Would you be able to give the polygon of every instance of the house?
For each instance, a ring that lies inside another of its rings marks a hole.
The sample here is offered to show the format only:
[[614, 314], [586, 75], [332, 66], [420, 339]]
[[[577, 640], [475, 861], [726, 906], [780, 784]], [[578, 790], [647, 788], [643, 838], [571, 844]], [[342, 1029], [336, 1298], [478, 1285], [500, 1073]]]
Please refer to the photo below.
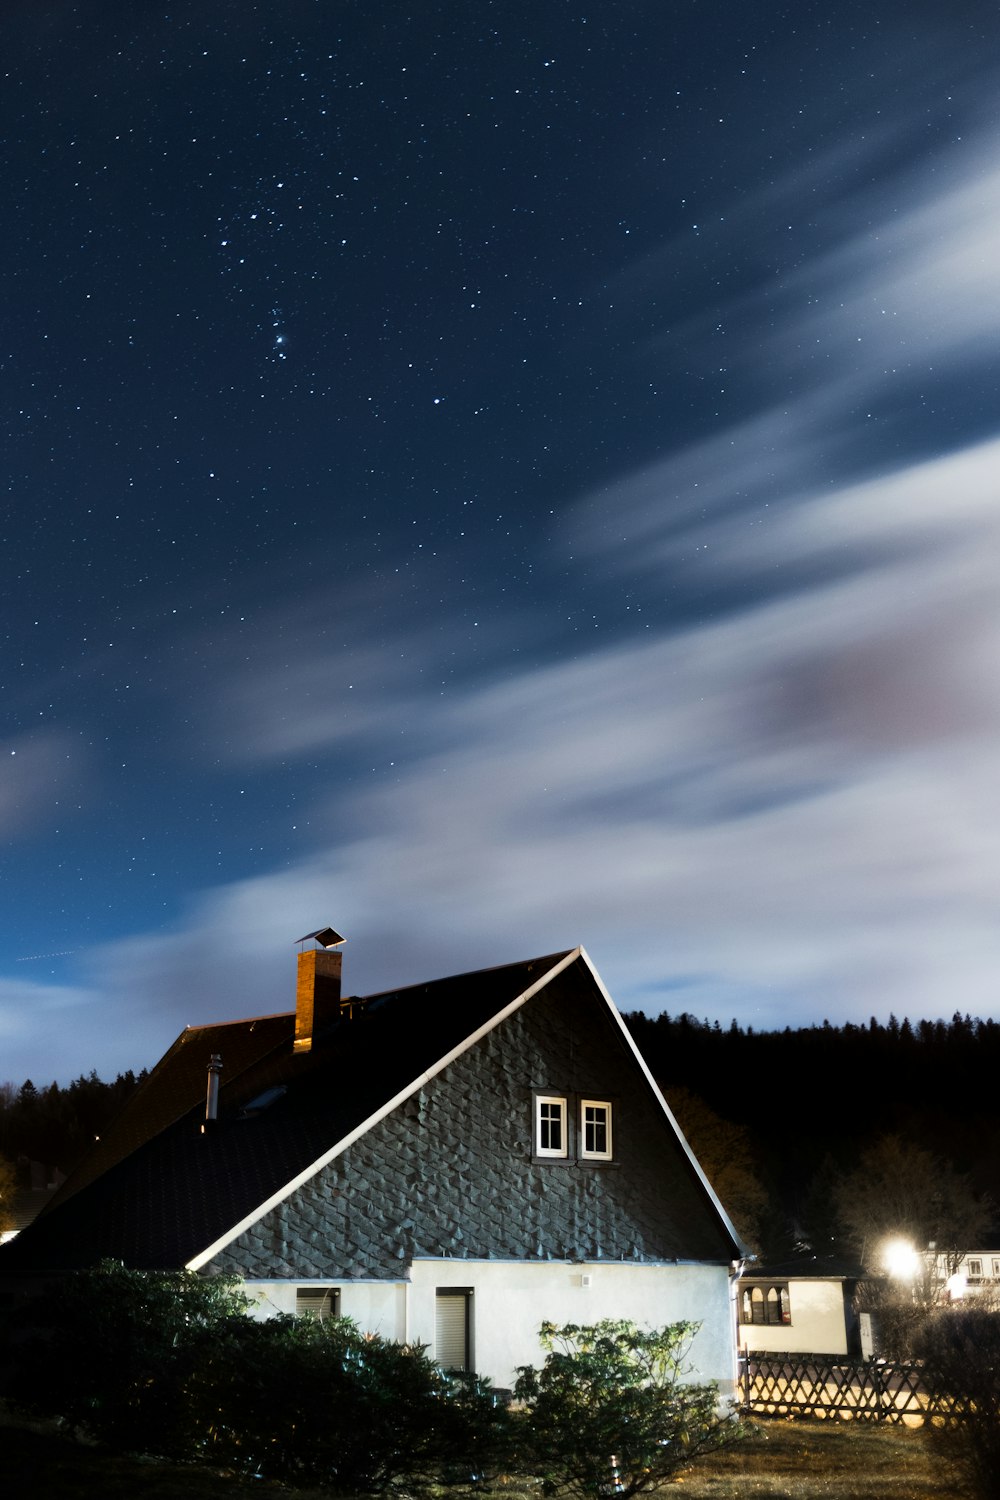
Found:
[[298, 958], [296, 1011], [186, 1029], [138, 1088], [114, 1124], [36, 1222], [0, 1251], [0, 1282], [7, 1286], [115, 1258], [135, 1268], [189, 1268], [202, 1274], [236, 1273], [261, 1311], [348, 1314], [364, 1329], [428, 1345], [443, 1365], [475, 1370], [508, 1387], [517, 1365], [540, 1360], [537, 1332], [542, 1321], [589, 1323], [610, 1316], [655, 1325], [687, 1319], [701, 1324], [691, 1349], [692, 1373], [732, 1390], [736, 1359], [728, 1275], [743, 1248], [583, 948], [364, 997], [341, 997], [342, 940], [328, 928]]
[[968, 1297], [980, 1297], [985, 1294], [995, 1300], [1000, 1294], [1000, 1250], [973, 1250], [957, 1256], [939, 1252], [932, 1245], [923, 1255], [925, 1271], [930, 1277], [931, 1286], [937, 1300], [944, 1302], [960, 1301]]
[[49, 1203], [62, 1183], [66, 1180], [65, 1175], [57, 1168], [51, 1168], [42, 1163], [22, 1158], [18, 1165], [18, 1177], [23, 1180], [13, 1196], [12, 1210], [13, 1226], [0, 1234], [0, 1244], [6, 1243], [27, 1227]]
[[738, 1283], [739, 1349], [753, 1353], [781, 1352], [853, 1356], [861, 1354], [859, 1320], [854, 1305], [856, 1287], [863, 1274], [860, 1268], [831, 1257], [821, 1257], [764, 1265], [750, 1265]]

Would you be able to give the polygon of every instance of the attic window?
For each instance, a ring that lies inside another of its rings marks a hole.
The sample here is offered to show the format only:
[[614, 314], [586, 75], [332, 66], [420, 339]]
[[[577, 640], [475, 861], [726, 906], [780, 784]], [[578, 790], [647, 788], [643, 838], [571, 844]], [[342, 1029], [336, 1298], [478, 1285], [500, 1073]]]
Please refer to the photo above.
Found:
[[339, 1316], [340, 1298], [340, 1288], [321, 1286], [319, 1287], [298, 1287], [296, 1293], [296, 1315], [311, 1317], [320, 1321]]
[[610, 1160], [612, 1156], [612, 1110], [610, 1102], [581, 1099], [580, 1104], [580, 1128], [579, 1149], [581, 1158], [595, 1160]]
[[565, 1096], [541, 1094], [535, 1096], [535, 1154], [540, 1157], [565, 1158], [568, 1153], [567, 1128], [567, 1100]]

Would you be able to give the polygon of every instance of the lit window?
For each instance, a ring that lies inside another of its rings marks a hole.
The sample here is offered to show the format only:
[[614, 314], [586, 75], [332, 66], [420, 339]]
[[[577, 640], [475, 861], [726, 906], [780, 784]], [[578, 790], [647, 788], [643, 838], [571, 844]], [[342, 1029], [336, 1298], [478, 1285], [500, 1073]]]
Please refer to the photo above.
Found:
[[565, 1096], [536, 1095], [535, 1151], [538, 1156], [560, 1158], [567, 1157], [567, 1102]]
[[581, 1101], [580, 1128], [580, 1154], [582, 1158], [609, 1160], [612, 1155], [611, 1105], [607, 1102], [585, 1099]]

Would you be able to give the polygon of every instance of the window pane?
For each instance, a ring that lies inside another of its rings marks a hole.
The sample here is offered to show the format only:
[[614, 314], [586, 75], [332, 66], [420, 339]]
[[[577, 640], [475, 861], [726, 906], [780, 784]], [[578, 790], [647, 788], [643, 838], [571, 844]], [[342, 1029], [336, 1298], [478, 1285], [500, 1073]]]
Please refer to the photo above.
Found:
[[605, 1107], [597, 1105], [585, 1106], [584, 1117], [584, 1127], [585, 1149], [589, 1154], [607, 1154], [607, 1111]]
[[542, 1102], [540, 1106], [540, 1146], [543, 1151], [561, 1151], [563, 1147], [563, 1115], [562, 1104], [555, 1102]]

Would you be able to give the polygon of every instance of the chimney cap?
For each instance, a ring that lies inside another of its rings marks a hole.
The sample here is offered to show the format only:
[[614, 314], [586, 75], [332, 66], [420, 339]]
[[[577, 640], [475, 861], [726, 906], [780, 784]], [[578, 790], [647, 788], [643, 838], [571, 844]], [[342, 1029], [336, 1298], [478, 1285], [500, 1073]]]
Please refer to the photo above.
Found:
[[306, 934], [295, 941], [300, 942], [315, 940], [323, 949], [329, 949], [342, 944], [347, 940], [331, 927], [328, 926]]

